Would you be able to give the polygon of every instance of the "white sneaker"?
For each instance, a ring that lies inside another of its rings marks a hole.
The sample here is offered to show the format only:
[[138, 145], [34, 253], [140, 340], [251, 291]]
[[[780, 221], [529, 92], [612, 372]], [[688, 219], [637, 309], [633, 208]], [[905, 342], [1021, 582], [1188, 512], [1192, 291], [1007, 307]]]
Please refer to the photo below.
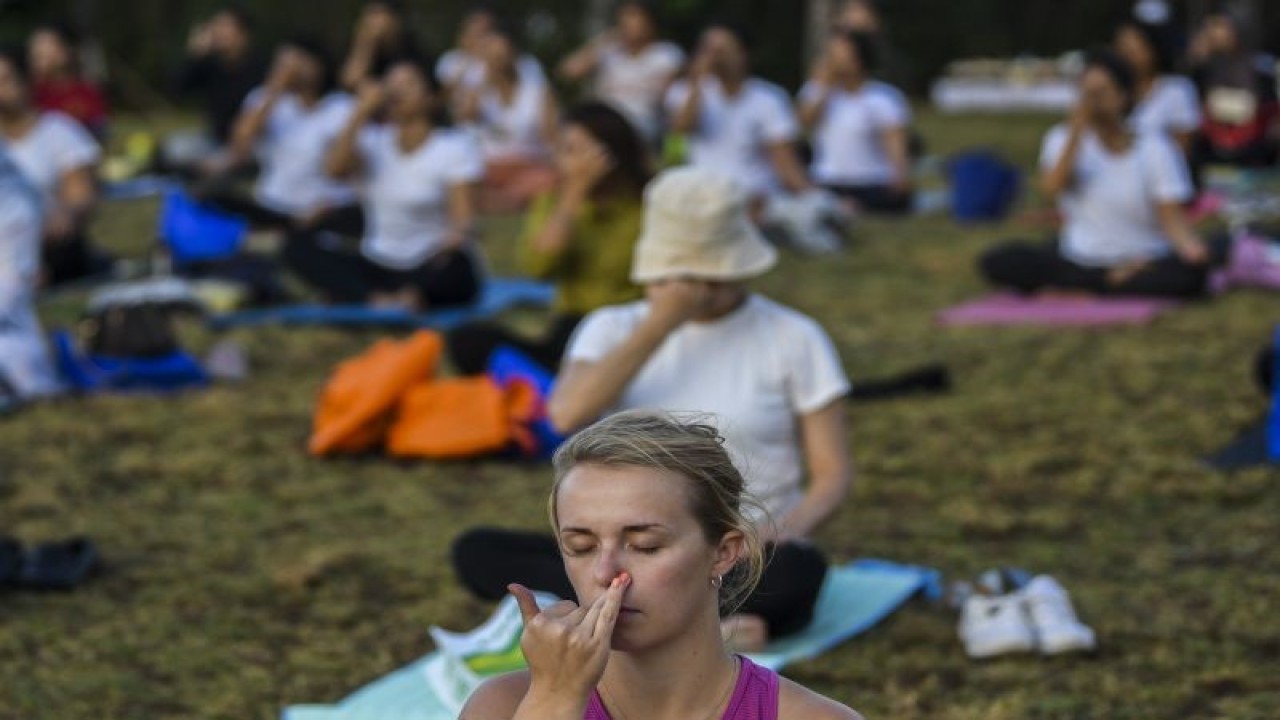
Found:
[[1079, 620], [1065, 589], [1050, 576], [1040, 575], [1032, 579], [1019, 593], [1024, 604], [1026, 613], [1034, 630], [1040, 652], [1050, 655], [1071, 652], [1091, 651], [1096, 649], [1096, 639], [1094, 631]]
[[1007, 653], [1033, 651], [1036, 646], [1036, 639], [1025, 612], [1022, 596], [1014, 594], [992, 596], [975, 594], [964, 600], [958, 631], [967, 653], [972, 658], [979, 659]]

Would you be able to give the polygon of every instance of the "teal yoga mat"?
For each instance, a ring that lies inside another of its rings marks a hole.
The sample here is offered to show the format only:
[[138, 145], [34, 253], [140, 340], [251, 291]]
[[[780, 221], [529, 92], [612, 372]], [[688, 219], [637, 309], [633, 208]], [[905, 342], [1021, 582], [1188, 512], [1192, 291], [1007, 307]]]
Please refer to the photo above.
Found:
[[[832, 568], [820, 595], [813, 623], [801, 633], [773, 643], [766, 652], [750, 656], [758, 663], [776, 670], [794, 662], [810, 659], [875, 626], [919, 593], [936, 598], [941, 591], [940, 575], [931, 569], [876, 560], [863, 560]], [[426, 679], [429, 666], [440, 659], [435, 652], [364, 687], [336, 705], [300, 705], [286, 708], [281, 720], [455, 720], [459, 708], [452, 707], [435, 693]]]

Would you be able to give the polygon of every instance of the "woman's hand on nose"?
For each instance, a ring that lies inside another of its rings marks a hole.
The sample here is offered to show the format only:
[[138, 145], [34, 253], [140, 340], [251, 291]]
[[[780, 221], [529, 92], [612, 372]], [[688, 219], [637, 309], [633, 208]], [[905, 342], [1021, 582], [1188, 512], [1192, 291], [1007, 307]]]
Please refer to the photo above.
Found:
[[530, 690], [521, 706], [531, 703], [530, 708], [562, 708], [581, 717], [591, 692], [603, 676], [609, 657], [612, 635], [621, 610], [624, 594], [632, 581], [624, 571], [589, 606], [583, 607], [566, 600], [540, 610], [530, 590], [514, 583], [507, 588], [517, 600], [525, 626], [521, 644], [530, 672]]

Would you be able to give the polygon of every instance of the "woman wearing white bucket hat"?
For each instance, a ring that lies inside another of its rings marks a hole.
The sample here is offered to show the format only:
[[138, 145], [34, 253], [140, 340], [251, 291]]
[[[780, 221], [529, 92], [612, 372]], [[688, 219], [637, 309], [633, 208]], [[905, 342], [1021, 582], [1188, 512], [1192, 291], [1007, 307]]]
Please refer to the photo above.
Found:
[[[770, 638], [802, 629], [808, 622], [825, 573], [825, 559], [805, 539], [835, 512], [852, 484], [842, 400], [850, 389], [837, 352], [822, 328], [810, 318], [749, 291], [743, 283], [770, 270], [778, 255], [749, 221], [745, 192], [731, 179], [697, 167], [667, 170], [646, 189], [643, 229], [635, 251], [632, 279], [645, 286], [646, 300], [601, 309], [586, 317], [571, 342], [549, 404], [550, 419], [561, 431], [572, 432], [613, 411], [643, 409], [712, 414], [732, 455], [747, 476], [748, 488], [769, 513], [753, 519], [773, 546], [773, 558], [757, 591], [725, 628], [740, 649], [750, 649]], [[509, 581], [552, 592], [571, 592], [558, 561], [559, 549], [551, 538], [479, 529], [462, 537], [454, 547], [454, 561], [463, 582], [481, 597], [502, 597]]]

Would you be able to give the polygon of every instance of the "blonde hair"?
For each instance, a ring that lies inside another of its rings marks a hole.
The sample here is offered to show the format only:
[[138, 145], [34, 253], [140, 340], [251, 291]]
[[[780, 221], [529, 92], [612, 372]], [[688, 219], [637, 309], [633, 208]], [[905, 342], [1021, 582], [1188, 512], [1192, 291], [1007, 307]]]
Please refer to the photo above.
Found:
[[760, 508], [759, 504], [747, 494], [743, 477], [724, 447], [724, 440], [716, 428], [707, 422], [694, 419], [682, 420], [670, 414], [651, 411], [635, 410], [614, 414], [584, 429], [565, 442], [553, 456], [555, 481], [547, 504], [553, 528], [559, 529], [556, 501], [560, 486], [567, 474], [580, 465], [649, 468], [675, 473], [687, 481], [690, 510], [710, 545], [716, 546], [727, 533], [736, 531], [743, 535], [745, 552], [735, 567], [720, 580], [719, 608], [722, 615], [732, 614], [751, 593], [759, 582], [766, 561], [764, 549], [755, 528], [744, 512], [745, 507]]

